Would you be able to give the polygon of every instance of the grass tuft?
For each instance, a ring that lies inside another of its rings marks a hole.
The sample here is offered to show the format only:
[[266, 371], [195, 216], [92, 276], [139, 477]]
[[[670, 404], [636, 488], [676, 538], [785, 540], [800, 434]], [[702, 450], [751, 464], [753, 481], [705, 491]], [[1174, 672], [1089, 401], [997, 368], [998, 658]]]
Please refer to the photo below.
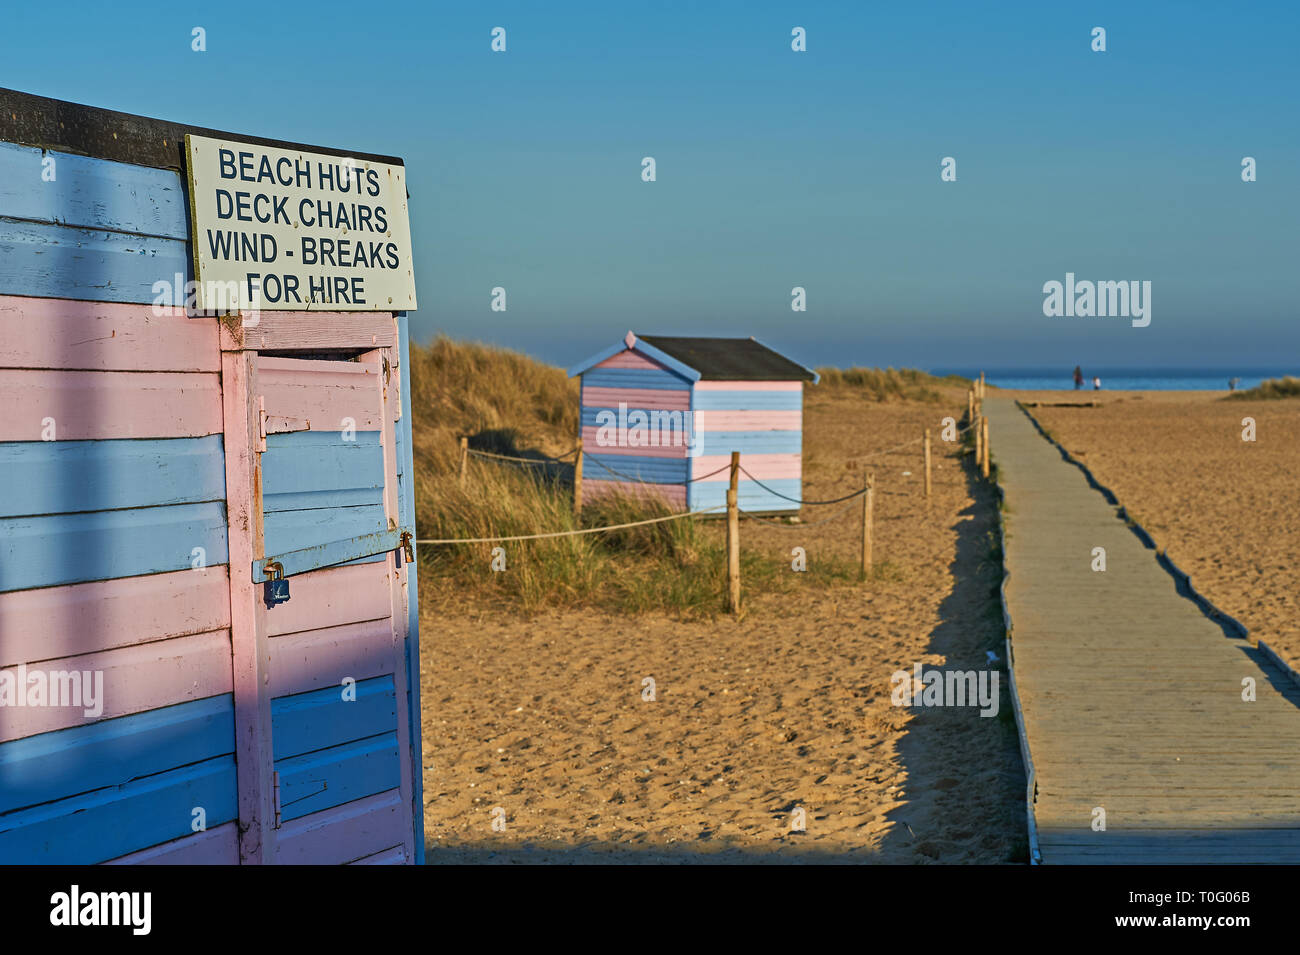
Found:
[[1225, 397], [1226, 400], [1239, 400], [1262, 399], [1267, 400], [1300, 397], [1300, 377], [1286, 376], [1280, 379], [1270, 379], [1263, 382], [1257, 387], [1242, 391], [1232, 392]]

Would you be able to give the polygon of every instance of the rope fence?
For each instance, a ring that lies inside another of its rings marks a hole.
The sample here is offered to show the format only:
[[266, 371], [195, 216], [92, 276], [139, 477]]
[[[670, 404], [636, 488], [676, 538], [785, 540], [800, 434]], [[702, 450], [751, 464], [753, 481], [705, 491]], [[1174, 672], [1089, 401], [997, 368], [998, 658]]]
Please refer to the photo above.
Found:
[[[875, 472], [866, 472], [862, 488], [836, 499], [808, 500], [788, 496], [767, 485], [740, 464], [740, 453], [732, 451], [730, 463], [704, 475], [673, 484], [692, 484], [729, 471], [730, 478], [725, 504], [648, 519], [605, 526], [523, 535], [445, 539], [417, 539], [415, 544], [444, 545], [517, 542], [587, 535], [657, 524], [724, 511], [727, 517], [727, 608], [734, 613], [740, 608], [739, 518], [785, 529], [805, 530], [838, 520], [861, 499], [861, 556], [860, 579], [867, 579], [872, 565]], [[845, 505], [817, 522], [792, 524], [770, 519], [738, 508], [738, 484], [741, 473], [756, 486], [779, 499], [803, 506]], [[528, 458], [469, 449], [467, 437], [461, 436], [460, 482], [464, 484], [469, 456], [522, 463], [531, 466], [559, 463], [576, 454], [574, 465], [574, 516], [580, 517], [582, 502], [583, 442], [579, 440], [576, 447], [557, 457]], [[975, 466], [984, 479], [989, 476], [988, 419], [983, 415], [984, 379], [983, 372], [968, 393], [967, 423], [954, 433], [956, 437], [973, 431]], [[860, 465], [896, 454], [919, 443], [924, 445], [924, 497], [931, 498], [931, 439], [928, 427], [921, 436], [882, 450], [847, 459]], [[653, 488], [654, 484], [629, 475], [593, 458], [591, 462], [610, 474], [637, 485]]]

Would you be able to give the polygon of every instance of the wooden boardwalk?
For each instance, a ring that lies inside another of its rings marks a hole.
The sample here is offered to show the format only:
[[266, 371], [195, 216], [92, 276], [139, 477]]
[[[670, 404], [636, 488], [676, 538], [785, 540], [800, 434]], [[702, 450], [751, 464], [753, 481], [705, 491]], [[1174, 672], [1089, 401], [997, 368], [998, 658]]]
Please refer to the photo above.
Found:
[[[1011, 651], [1024, 735], [1034, 775], [1032, 814], [1042, 863], [1300, 863], [1300, 687], [1246, 640], [1230, 636], [1177, 587], [1176, 582], [1081, 469], [1070, 463], [1009, 398], [987, 398], [991, 451], [1006, 498], [1006, 599], [1012, 627]], [[1105, 548], [1106, 571], [1091, 570], [1096, 547]], [[1243, 702], [1243, 679], [1254, 679], [1256, 701]], [[1106, 814], [1104, 832], [1093, 828], [1100, 809]]]

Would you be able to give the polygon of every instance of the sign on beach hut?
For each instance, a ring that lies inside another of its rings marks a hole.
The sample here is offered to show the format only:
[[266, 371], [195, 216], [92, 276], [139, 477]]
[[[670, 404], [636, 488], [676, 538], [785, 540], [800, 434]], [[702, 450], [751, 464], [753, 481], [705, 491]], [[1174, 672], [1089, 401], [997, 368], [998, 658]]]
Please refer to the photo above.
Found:
[[797, 512], [801, 495], [802, 409], [804, 383], [819, 380], [815, 373], [753, 339], [641, 336], [629, 331], [623, 340], [570, 369], [569, 376], [581, 375], [581, 436], [583, 444], [584, 498], [592, 499], [616, 490], [632, 494], [653, 494], [679, 509], [704, 510], [724, 507], [732, 452], [739, 452], [743, 469], [738, 486], [739, 507], [754, 513]]
[[[414, 534], [406, 307], [414, 304], [400, 159], [237, 136], [0, 90], [0, 423], [0, 863], [327, 863], [419, 861], [423, 851], [415, 566], [407, 549]], [[303, 274], [303, 245], [284, 238], [302, 223], [292, 197], [317, 205], [278, 180], [242, 181], [244, 157], [298, 158], [318, 189], [324, 165], [346, 169], [363, 191], [347, 201], [381, 215], [392, 234], [360, 270], [355, 248]], [[196, 260], [219, 278], [298, 274], [306, 300], [272, 303], [237, 297], [215, 312], [194, 285]], [[233, 155], [230, 218], [216, 205], [197, 223], [189, 140], [212, 143], [219, 178], [224, 148]], [[209, 228], [260, 235], [257, 216], [280, 216], [276, 242], [210, 244]], [[311, 299], [311, 275], [327, 275], [330, 294]], [[371, 193], [371, 168], [385, 177]]]

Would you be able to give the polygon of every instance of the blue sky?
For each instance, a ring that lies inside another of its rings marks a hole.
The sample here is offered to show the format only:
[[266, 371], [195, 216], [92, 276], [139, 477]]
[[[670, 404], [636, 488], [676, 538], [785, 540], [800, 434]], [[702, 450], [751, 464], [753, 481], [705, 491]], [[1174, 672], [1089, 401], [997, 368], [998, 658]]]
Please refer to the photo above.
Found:
[[[275, 3], [8, 3], [0, 36], [0, 85], [74, 101], [260, 136], [403, 156], [407, 163], [418, 286], [417, 340], [439, 333], [509, 345], [566, 367], [617, 340], [629, 327], [645, 333], [756, 336], [806, 364], [908, 365], [926, 368], [1048, 366], [1285, 368], [1300, 344], [1296, 289], [1300, 180], [1298, 4], [1114, 3], [897, 4], [827, 3]], [[1069, 272], [1081, 279], [1152, 281], [1152, 322], [1044, 317], [1042, 285]], [[808, 312], [790, 311], [790, 289], [807, 288]], [[1242, 156], [1257, 158], [1258, 182], [1241, 182]], [[940, 182], [940, 159], [957, 159], [957, 182]], [[1107, 53], [1091, 52], [1092, 27], [1107, 28]], [[807, 53], [790, 51], [792, 27], [807, 29]], [[641, 181], [641, 157], [656, 157], [657, 182]], [[192, 27], [207, 30], [207, 53], [190, 51]], [[506, 28], [508, 52], [490, 52], [491, 31]], [[507, 289], [507, 312], [490, 310], [492, 287]]]

